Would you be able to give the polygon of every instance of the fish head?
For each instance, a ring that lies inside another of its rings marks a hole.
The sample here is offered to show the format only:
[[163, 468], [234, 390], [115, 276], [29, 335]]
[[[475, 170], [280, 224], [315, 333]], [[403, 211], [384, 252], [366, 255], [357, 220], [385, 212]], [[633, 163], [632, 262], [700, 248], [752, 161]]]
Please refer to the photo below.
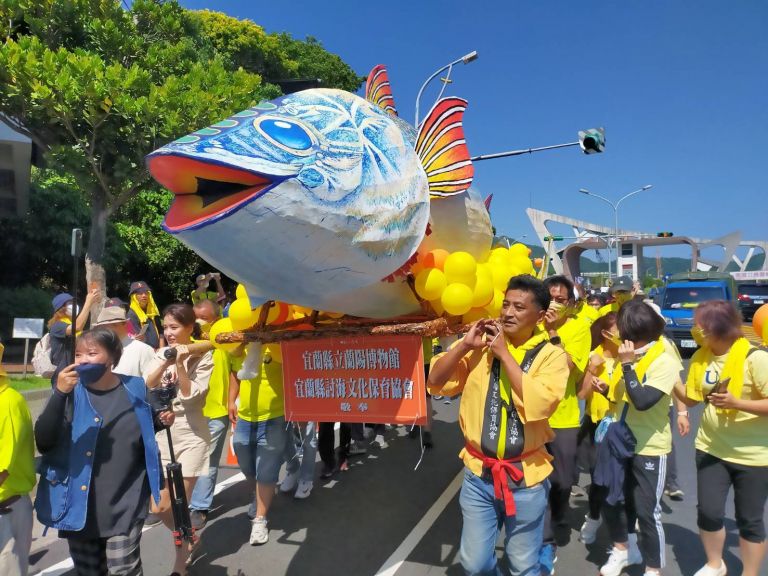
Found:
[[[308, 301], [296, 298], [296, 292], [308, 292], [336, 287], [345, 290], [378, 281], [394, 271], [415, 252], [425, 232], [429, 215], [429, 195], [424, 171], [414, 150], [415, 133], [411, 127], [351, 93], [328, 89], [313, 89], [289, 95], [246, 109], [225, 120], [169, 143], [146, 157], [151, 176], [176, 195], [162, 226], [218, 268], [266, 296], [311, 305]], [[305, 277], [304, 289], [280, 287], [286, 279], [272, 273], [276, 263], [265, 255], [279, 255], [281, 266]], [[248, 246], [248, 254], [233, 250], [233, 246]]]

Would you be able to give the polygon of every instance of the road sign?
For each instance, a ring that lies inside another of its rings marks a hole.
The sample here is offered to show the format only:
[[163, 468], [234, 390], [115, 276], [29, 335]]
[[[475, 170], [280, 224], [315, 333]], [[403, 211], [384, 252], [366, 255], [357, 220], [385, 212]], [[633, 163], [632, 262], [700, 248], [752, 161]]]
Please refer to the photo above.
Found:
[[43, 335], [43, 326], [44, 320], [41, 318], [14, 318], [13, 327], [13, 333], [11, 337], [21, 339], [41, 339]]

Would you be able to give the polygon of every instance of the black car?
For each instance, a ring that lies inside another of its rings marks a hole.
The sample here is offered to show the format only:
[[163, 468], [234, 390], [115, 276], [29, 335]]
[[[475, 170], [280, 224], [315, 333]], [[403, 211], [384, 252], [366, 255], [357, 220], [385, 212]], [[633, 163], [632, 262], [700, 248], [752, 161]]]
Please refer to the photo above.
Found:
[[745, 320], [750, 320], [754, 314], [763, 304], [768, 303], [768, 283], [738, 283], [738, 302], [743, 316]]

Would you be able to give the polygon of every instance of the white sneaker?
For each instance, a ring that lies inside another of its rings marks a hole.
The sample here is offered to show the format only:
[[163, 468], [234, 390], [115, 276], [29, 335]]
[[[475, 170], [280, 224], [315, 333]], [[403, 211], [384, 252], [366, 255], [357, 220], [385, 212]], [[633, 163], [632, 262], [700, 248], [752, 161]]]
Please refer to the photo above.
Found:
[[297, 487], [298, 483], [298, 471], [296, 472], [287, 474], [280, 484], [279, 489], [281, 493], [287, 493], [293, 491]]
[[252, 520], [252, 527], [249, 540], [250, 545], [254, 546], [257, 545], [262, 545], [268, 542], [268, 534], [267, 519], [264, 517], [257, 517]]
[[693, 575], [695, 576], [726, 576], [727, 570], [725, 563], [721, 559], [721, 563], [719, 568], [712, 568], [706, 564]]
[[308, 497], [312, 491], [313, 485], [313, 481], [305, 481], [303, 480], [298, 482], [298, 487], [294, 495], [295, 499], [304, 499]]
[[642, 563], [642, 557], [637, 546], [635, 537], [634, 550], [632, 544], [631, 539], [633, 535], [630, 535], [630, 542], [627, 550], [623, 550], [613, 547], [607, 561], [600, 569], [600, 576], [619, 576], [625, 567], [630, 565]]
[[593, 519], [586, 514], [585, 520], [580, 529], [580, 533], [579, 540], [586, 545], [593, 544], [596, 540], [597, 536], [597, 532], [602, 523], [601, 518]]

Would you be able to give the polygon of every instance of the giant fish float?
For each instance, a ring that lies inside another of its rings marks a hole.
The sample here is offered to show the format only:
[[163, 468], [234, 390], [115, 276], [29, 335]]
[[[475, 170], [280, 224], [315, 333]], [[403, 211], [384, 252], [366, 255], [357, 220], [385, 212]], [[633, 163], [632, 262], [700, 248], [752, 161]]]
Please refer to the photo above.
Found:
[[418, 312], [421, 305], [406, 281], [409, 268], [419, 256], [435, 248], [468, 252], [481, 262], [489, 255], [493, 234], [487, 207], [471, 185], [473, 170], [461, 125], [467, 102], [459, 98], [439, 99], [417, 130], [397, 116], [385, 66], [373, 68], [366, 83], [366, 98], [336, 89], [311, 89], [264, 102], [168, 144], [146, 156], [148, 169], [157, 181], [176, 195], [162, 226], [220, 271], [245, 285], [251, 301], [278, 300], [310, 308], [372, 318], [387, 318]]

